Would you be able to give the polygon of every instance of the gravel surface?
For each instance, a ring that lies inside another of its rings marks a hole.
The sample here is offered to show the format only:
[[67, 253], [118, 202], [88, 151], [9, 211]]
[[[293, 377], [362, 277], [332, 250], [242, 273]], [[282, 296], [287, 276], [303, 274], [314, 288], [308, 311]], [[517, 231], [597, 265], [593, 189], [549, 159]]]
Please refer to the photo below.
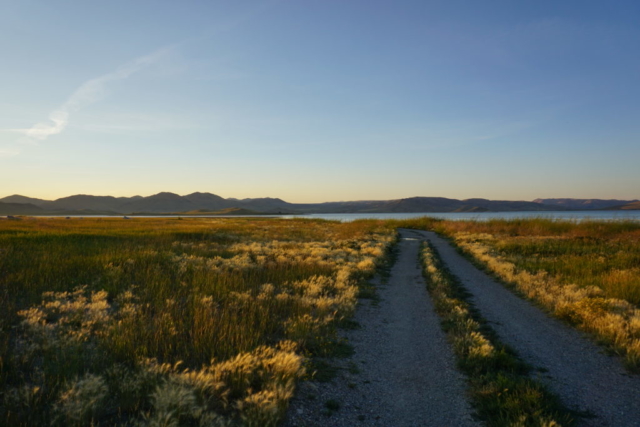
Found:
[[[418, 261], [419, 240], [410, 237], [410, 232], [402, 231], [398, 257], [387, 284], [377, 286], [380, 303], [362, 299], [354, 319], [362, 326], [358, 329], [342, 332], [356, 351], [353, 356], [345, 359], [333, 359], [329, 362], [341, 368], [338, 375], [331, 383], [303, 382], [291, 403], [284, 426], [472, 426], [477, 424], [471, 416], [472, 410], [466, 400], [464, 376], [455, 369], [454, 356], [445, 338], [427, 292]], [[341, 407], [335, 410], [336, 402]]]
[[466, 260], [444, 239], [432, 232], [412, 231], [414, 237], [421, 237], [431, 242], [438, 252], [443, 262], [473, 296], [472, 301], [483, 317], [487, 320], [503, 342], [511, 346], [523, 360], [540, 369], [539, 376], [563, 401], [570, 408], [591, 413], [595, 417], [582, 419], [579, 425], [594, 426], [640, 426], [640, 376], [627, 374], [619, 358], [605, 355], [603, 349], [594, 344], [578, 331], [550, 317], [538, 308], [517, 296]]

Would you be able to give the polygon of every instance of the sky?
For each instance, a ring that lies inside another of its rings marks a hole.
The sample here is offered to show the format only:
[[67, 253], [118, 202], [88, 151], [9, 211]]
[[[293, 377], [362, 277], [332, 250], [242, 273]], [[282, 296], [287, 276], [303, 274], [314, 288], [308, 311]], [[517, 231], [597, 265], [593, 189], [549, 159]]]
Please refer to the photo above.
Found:
[[394, 199], [414, 196], [516, 200], [562, 197], [640, 199], [640, 1], [504, 1], [358, 0], [178, 1], [146, 0], [74, 1], [0, 0], [0, 197], [17, 194], [50, 200], [75, 194], [146, 196], [166, 190], [183, 195], [198, 191], [239, 198], [278, 197], [290, 202]]

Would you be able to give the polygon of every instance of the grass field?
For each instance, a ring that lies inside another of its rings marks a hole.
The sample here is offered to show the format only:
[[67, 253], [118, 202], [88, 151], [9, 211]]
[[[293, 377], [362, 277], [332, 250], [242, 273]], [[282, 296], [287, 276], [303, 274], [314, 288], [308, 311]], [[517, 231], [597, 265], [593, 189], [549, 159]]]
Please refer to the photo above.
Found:
[[[384, 262], [398, 227], [434, 230], [450, 237], [459, 248], [515, 289], [559, 317], [592, 334], [610, 350], [623, 356], [630, 370], [640, 371], [640, 224], [632, 222], [579, 222], [544, 220], [444, 221], [427, 218], [399, 221], [359, 221], [348, 223], [299, 219], [34, 219], [0, 220], [0, 425], [118, 425], [141, 426], [212, 425], [274, 426], [281, 419], [298, 380], [313, 375], [309, 359], [332, 354], [338, 345], [336, 327], [353, 313], [358, 295], [372, 291], [362, 283]], [[526, 380], [526, 371], [478, 322], [457, 285], [448, 279], [434, 254], [425, 249], [424, 260], [437, 308], [450, 324], [453, 345], [470, 380], [477, 408], [486, 408], [485, 419], [491, 420], [497, 411], [506, 423], [568, 421], [542, 388]]]
[[42, 425], [129, 425], [152, 426], [193, 425], [275, 425], [281, 418], [298, 379], [305, 375], [305, 357], [329, 353], [335, 340], [335, 326], [354, 311], [360, 281], [374, 272], [395, 237], [393, 229], [378, 221], [340, 223], [323, 221], [258, 219], [193, 219], [29, 219], [0, 222], [0, 424], [15, 426]]
[[590, 333], [610, 350], [622, 356], [630, 371], [640, 372], [640, 243], [640, 223], [631, 221], [585, 221], [579, 222], [542, 219], [510, 220], [495, 220], [484, 222], [460, 221], [432, 221], [424, 219], [418, 227], [433, 229], [450, 237], [460, 248], [522, 294], [546, 308], [549, 312]]

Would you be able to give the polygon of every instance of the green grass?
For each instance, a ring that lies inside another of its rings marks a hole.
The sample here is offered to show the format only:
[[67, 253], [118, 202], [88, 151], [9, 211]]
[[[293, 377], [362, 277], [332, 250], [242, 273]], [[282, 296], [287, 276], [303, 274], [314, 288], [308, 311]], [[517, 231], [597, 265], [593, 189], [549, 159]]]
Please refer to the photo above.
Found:
[[197, 424], [213, 416], [239, 424], [272, 425], [281, 417], [297, 380], [304, 375], [303, 359], [310, 356], [349, 352], [349, 348], [336, 339], [336, 327], [345, 323], [355, 308], [358, 286], [382, 263], [394, 234], [379, 221], [361, 221], [343, 224], [315, 219], [146, 219], [26, 219], [19, 221], [0, 221], [0, 424], [15, 425], [114, 425], [136, 422], [146, 426], [164, 418], [184, 424]]
[[478, 234], [486, 233], [496, 237], [490, 243], [495, 253], [519, 268], [533, 273], [544, 272], [552, 276], [561, 284], [576, 284], [581, 287], [595, 286], [603, 290], [606, 297], [623, 299], [635, 305], [640, 305], [640, 223], [633, 221], [558, 221], [546, 219], [533, 219], [529, 220], [495, 220], [484, 223], [477, 222], [441, 223], [440, 230], [450, 235], [463, 232]]

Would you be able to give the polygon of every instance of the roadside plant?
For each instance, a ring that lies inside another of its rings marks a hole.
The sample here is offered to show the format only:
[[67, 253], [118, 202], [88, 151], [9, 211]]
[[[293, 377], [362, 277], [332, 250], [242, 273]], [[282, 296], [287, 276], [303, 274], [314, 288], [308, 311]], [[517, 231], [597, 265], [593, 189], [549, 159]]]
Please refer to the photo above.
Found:
[[498, 246], [497, 238], [491, 235], [481, 234], [457, 233], [453, 239], [459, 247], [483, 264], [492, 272], [528, 298], [540, 304], [556, 316], [591, 334], [601, 343], [625, 358], [625, 364], [631, 371], [640, 372], [640, 309], [635, 305], [625, 300], [608, 297], [602, 288], [594, 285], [580, 285], [572, 283], [565, 283], [544, 271], [531, 272], [509, 261], [494, 248]]

